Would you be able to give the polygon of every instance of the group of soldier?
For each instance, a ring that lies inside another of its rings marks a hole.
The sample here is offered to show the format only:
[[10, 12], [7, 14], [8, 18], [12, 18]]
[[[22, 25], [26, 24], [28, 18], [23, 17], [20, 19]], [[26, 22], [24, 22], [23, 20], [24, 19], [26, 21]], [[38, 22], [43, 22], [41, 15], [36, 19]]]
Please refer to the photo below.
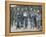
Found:
[[[20, 9], [19, 8], [17, 9], [18, 11], [15, 11], [15, 13], [14, 13], [14, 20], [15, 20], [15, 23], [17, 23], [15, 24], [16, 25], [16, 28], [18, 28], [20, 29], [25, 26], [26, 29], [28, 27], [29, 23], [28, 22], [30, 22], [30, 26], [31, 26], [31, 28], [34, 28], [35, 27], [39, 29], [41, 27], [41, 13], [40, 13], [40, 10], [38, 10], [35, 12], [35, 10], [32, 10], [33, 8], [30, 8], [28, 12], [27, 7], [25, 7], [24, 9], [22, 8], [21, 11], [19, 11]], [[25, 9], [25, 10], [24, 10]]]

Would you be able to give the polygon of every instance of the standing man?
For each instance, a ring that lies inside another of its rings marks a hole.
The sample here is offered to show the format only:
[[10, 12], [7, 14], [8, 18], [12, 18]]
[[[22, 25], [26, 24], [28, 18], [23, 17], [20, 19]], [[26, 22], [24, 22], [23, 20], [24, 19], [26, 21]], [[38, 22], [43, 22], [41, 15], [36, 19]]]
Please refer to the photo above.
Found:
[[30, 7], [29, 8], [29, 17], [30, 21], [31, 29], [34, 29], [35, 25], [35, 19], [34, 21], [35, 15], [33, 10], [32, 9], [34, 8]]
[[26, 6], [25, 6], [23, 14], [24, 18], [25, 28], [27, 28], [28, 22], [28, 11]]
[[20, 19], [21, 21], [21, 27], [23, 27], [24, 23], [24, 19], [23, 15], [24, 9], [22, 5], [20, 13], [21, 17]]
[[16, 14], [16, 19], [17, 25], [16, 26], [18, 27], [15, 27], [20, 29], [20, 22], [21, 24], [20, 18], [21, 20], [20, 11], [20, 7], [15, 8], [17, 9]]
[[37, 29], [40, 30], [41, 30], [41, 14], [39, 10], [37, 12], [37, 18], [36, 16], [37, 24]]

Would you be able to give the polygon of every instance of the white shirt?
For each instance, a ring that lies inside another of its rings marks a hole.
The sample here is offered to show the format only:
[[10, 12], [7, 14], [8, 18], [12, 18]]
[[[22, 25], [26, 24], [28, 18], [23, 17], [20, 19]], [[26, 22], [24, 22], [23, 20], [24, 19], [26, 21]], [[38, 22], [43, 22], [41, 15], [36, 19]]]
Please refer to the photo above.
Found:
[[23, 16], [27, 16], [27, 13], [25, 12], [24, 11]]

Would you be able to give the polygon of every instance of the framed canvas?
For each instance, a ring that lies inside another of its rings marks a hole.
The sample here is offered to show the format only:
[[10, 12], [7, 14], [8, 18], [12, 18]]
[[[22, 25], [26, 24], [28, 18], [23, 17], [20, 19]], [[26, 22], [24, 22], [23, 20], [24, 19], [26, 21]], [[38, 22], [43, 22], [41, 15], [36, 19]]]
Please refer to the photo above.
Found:
[[5, 8], [6, 13], [5, 11], [6, 16], [5, 14], [6, 18], [6, 22], [5, 22], [6, 24], [5, 29], [6, 27], [5, 31], [6, 29], [5, 34], [6, 32], [6, 36], [10, 36], [21, 35], [27, 35], [40, 34], [44, 34], [45, 32], [45, 3], [41, 3], [33, 2], [24, 2], [12, 1], [6, 1], [6, 4], [5, 2], [6, 5], [5, 6], [6, 10]]

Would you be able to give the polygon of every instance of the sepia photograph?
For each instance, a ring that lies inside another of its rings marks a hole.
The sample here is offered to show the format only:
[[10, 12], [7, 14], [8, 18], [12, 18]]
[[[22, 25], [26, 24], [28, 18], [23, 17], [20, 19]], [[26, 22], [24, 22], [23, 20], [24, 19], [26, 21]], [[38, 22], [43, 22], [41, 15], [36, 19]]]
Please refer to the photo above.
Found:
[[42, 6], [37, 5], [39, 6], [35, 5], [25, 6], [26, 5], [19, 6], [21, 5], [10, 5], [10, 14], [11, 12], [10, 16], [11, 28], [11, 32], [21, 32], [25, 31], [23, 32], [28, 31], [32, 31], [30, 32], [35, 31], [42, 31]]

